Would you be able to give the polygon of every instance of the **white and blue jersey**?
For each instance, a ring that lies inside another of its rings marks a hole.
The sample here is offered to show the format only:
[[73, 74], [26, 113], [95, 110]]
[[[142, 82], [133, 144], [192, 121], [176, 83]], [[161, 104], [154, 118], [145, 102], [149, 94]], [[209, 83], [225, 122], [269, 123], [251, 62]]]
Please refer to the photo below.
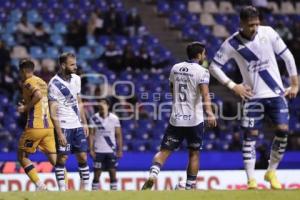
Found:
[[90, 121], [90, 126], [96, 129], [94, 143], [94, 149], [96, 153], [115, 153], [116, 149], [116, 128], [121, 127], [119, 119], [115, 114], [111, 113], [110, 112], [106, 118], [102, 118], [99, 113], [96, 113], [90, 118], [89, 123]]
[[[275, 54], [280, 55], [288, 51], [287, 47], [275, 30], [268, 26], [259, 26], [253, 40], [248, 40], [241, 36], [239, 32], [234, 33], [232, 36], [225, 40], [221, 47], [213, 59], [211, 66], [216, 67], [214, 66], [223, 67], [230, 59], [234, 59], [240, 70], [243, 79], [243, 83], [251, 87], [254, 95], [251, 99], [276, 97], [284, 95], [284, 89], [280, 74], [276, 60]], [[287, 69], [292, 75], [297, 75], [297, 72], [295, 68], [295, 64], [291, 62], [288, 63]]]
[[254, 95], [244, 104], [244, 113], [242, 121], [242, 127], [253, 129], [261, 128], [262, 121], [267, 114], [275, 124], [288, 124], [289, 115], [288, 114], [288, 106], [284, 96], [285, 90], [281, 78], [275, 55], [281, 56], [284, 60], [290, 76], [298, 75], [293, 57], [285, 44], [278, 34], [271, 27], [265, 26], [259, 26], [255, 35], [251, 41], [243, 37], [240, 32], [237, 32], [224, 41], [221, 47], [214, 57], [210, 67], [212, 74], [223, 84], [230, 80], [225, 74], [218, 69], [222, 68], [229, 60], [233, 59], [237, 64], [240, 70], [243, 80], [243, 84], [250, 86]]
[[192, 127], [198, 125], [204, 121], [203, 112], [203, 108], [202, 99], [199, 87], [200, 84], [209, 84], [210, 75], [208, 70], [201, 66], [197, 63], [187, 61], [175, 64], [171, 70], [169, 79], [173, 86], [173, 97], [172, 112], [170, 118], [170, 124], [176, 127]]
[[48, 97], [49, 101], [57, 101], [58, 105], [57, 116], [60, 123], [61, 128], [68, 129], [77, 128], [82, 127], [80, 116], [80, 113], [77, 96], [80, 94], [81, 88], [81, 80], [79, 76], [72, 73], [70, 81], [63, 80], [60, 76], [56, 75], [51, 79], [48, 85]]

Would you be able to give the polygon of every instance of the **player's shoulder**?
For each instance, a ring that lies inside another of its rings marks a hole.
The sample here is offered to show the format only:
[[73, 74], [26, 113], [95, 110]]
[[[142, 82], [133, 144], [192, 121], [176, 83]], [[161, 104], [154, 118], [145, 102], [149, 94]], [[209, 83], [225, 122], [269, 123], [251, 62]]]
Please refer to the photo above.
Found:
[[258, 28], [258, 33], [261, 34], [269, 34], [267, 35], [271, 34], [275, 34], [277, 32], [270, 26], [260, 25]]
[[54, 80], [57, 79], [58, 75], [57, 77], [57, 74], [53, 76], [50, 80], [48, 84], [48, 85], [52, 85]]
[[75, 79], [76, 81], [81, 80], [80, 76], [76, 74], [71, 74], [71, 77]]
[[111, 112], [110, 111], [109, 116], [112, 120], [119, 120], [119, 117], [115, 114]]
[[40, 78], [39, 77], [34, 75], [34, 76], [31, 77], [25, 80], [23, 84], [26, 88], [30, 89], [30, 87], [35, 87], [41, 85], [46, 85], [45, 81]]

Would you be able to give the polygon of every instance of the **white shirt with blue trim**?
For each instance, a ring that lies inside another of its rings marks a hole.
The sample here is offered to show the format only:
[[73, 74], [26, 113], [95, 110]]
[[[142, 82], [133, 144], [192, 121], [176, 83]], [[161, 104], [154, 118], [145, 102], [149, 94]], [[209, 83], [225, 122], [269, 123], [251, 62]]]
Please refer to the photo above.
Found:
[[58, 104], [57, 117], [60, 123], [61, 128], [69, 129], [82, 127], [80, 116], [80, 112], [77, 98], [81, 91], [81, 80], [79, 76], [73, 73], [69, 82], [64, 80], [57, 75], [54, 76], [50, 81], [48, 85], [48, 97], [49, 101], [57, 101]]
[[94, 146], [95, 152], [100, 153], [112, 153], [116, 151], [116, 133], [115, 129], [118, 127], [121, 127], [119, 119], [115, 114], [111, 113], [105, 118], [102, 118], [99, 113], [96, 113], [90, 118], [89, 123], [90, 121], [90, 126], [96, 129], [95, 135]]
[[199, 87], [200, 84], [209, 84], [210, 74], [209, 76], [209, 71], [197, 63], [191, 62], [180, 62], [182, 63], [175, 64], [171, 70], [169, 79], [173, 86], [173, 97], [172, 112], [169, 121], [171, 125], [176, 126], [181, 126], [186, 127], [195, 126], [199, 124], [204, 121], [202, 99]]
[[210, 66], [211, 73], [220, 81], [224, 84], [224, 83], [230, 79], [223, 74], [218, 72], [215, 68], [222, 68], [230, 59], [234, 59], [240, 70], [243, 79], [243, 83], [249, 85], [252, 89], [254, 94], [253, 99], [260, 98], [266, 98], [277, 97], [284, 94], [284, 89], [279, 70], [275, 55], [276, 54], [280, 56], [285, 55], [284, 58], [290, 75], [297, 75], [297, 72], [294, 60], [289, 51], [286, 45], [274, 29], [268, 26], [259, 26], [256, 34], [253, 40], [248, 40], [241, 36], [239, 32], [235, 33], [227, 39], [224, 42], [219, 50], [216, 54]]

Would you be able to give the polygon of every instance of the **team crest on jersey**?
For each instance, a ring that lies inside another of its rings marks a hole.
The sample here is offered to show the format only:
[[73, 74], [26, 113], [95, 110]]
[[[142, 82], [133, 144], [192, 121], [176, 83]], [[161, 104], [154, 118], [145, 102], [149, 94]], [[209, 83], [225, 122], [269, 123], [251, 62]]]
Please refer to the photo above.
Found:
[[266, 43], [267, 42], [267, 38], [266, 37], [262, 37], [261, 39], [260, 37], [260, 42], [262, 43]]
[[188, 72], [188, 68], [186, 67], [182, 67], [178, 70], [181, 72]]

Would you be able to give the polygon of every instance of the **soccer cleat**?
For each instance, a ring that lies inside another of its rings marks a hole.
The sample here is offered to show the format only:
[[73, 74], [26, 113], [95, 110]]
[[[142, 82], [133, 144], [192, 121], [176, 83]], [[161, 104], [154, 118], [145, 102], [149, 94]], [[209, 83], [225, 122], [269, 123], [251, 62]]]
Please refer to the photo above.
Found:
[[275, 170], [271, 170], [267, 171], [264, 177], [264, 180], [269, 182], [271, 186], [272, 189], [282, 189], [281, 183], [279, 181], [276, 175]]
[[257, 189], [257, 183], [255, 179], [250, 179], [248, 182], [247, 187], [249, 190], [256, 189]]
[[149, 178], [144, 184], [142, 188], [142, 190], [151, 190], [153, 186], [154, 182], [154, 179], [153, 178]]

